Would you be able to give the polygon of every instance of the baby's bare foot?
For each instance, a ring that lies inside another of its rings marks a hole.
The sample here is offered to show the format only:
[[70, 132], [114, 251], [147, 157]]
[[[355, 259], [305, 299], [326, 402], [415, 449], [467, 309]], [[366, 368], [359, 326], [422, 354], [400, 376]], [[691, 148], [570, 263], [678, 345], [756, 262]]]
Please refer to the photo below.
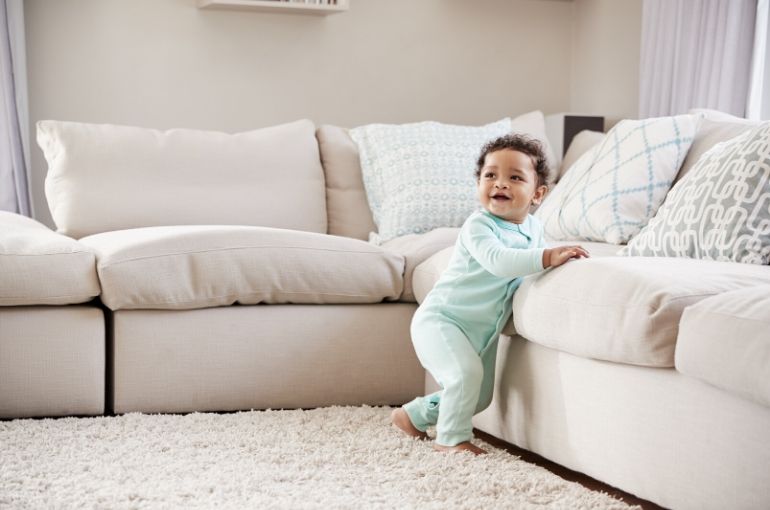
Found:
[[487, 451], [481, 448], [474, 445], [470, 442], [464, 442], [454, 446], [446, 446], [434, 443], [434, 449], [441, 452], [445, 452], [456, 453], [466, 451], [468, 451], [474, 454], [479, 455], [488, 453]]
[[409, 436], [421, 439], [428, 439], [427, 433], [419, 430], [413, 425], [406, 412], [401, 408], [397, 408], [392, 411], [391, 416], [392, 423], [406, 434]]

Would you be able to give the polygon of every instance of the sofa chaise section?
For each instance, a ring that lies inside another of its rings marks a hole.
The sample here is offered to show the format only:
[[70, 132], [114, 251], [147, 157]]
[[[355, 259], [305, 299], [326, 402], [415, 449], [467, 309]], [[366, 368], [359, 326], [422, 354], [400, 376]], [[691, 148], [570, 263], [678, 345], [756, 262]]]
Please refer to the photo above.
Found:
[[474, 426], [494, 436], [538, 454], [568, 468], [585, 474], [667, 508], [685, 509], [768, 508], [767, 468], [770, 464], [770, 443], [767, 439], [770, 428], [770, 409], [669, 368], [642, 367], [585, 358], [543, 346], [519, 336], [503, 336], [499, 340], [495, 396], [489, 408], [474, 418]]
[[75, 415], [96, 415], [104, 413], [105, 391], [105, 327], [103, 311], [98, 307], [88, 304], [100, 291], [93, 253], [73, 240], [55, 233], [34, 220], [8, 212], [0, 212], [0, 340], [0, 418]]
[[[767, 432], [770, 428], [770, 408], [764, 405], [763, 360], [767, 360], [766, 340], [758, 333], [770, 318], [764, 308], [770, 281], [770, 270], [767, 266], [678, 258], [615, 257], [621, 246], [599, 243], [584, 243], [593, 257], [524, 278], [513, 299], [513, 321], [507, 325], [499, 340], [494, 399], [489, 407], [473, 419], [476, 428], [556, 462], [664, 506], [674, 508], [764, 508], [767, 502], [767, 470], [770, 454]], [[414, 270], [415, 296], [421, 302], [448, 263], [451, 249], [436, 253]], [[426, 376], [426, 392], [438, 388], [430, 375]], [[746, 363], [748, 341], [756, 359]], [[712, 315], [721, 309], [722, 318]]]

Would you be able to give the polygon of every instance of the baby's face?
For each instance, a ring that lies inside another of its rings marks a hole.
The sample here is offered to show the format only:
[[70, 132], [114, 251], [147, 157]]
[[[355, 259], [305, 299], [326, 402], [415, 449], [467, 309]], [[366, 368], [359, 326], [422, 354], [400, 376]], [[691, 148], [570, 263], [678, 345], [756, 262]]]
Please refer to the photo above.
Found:
[[521, 224], [526, 218], [532, 205], [541, 201], [546, 189], [544, 185], [538, 185], [538, 179], [531, 156], [508, 148], [487, 154], [478, 181], [478, 197], [483, 207], [492, 214], [508, 221]]

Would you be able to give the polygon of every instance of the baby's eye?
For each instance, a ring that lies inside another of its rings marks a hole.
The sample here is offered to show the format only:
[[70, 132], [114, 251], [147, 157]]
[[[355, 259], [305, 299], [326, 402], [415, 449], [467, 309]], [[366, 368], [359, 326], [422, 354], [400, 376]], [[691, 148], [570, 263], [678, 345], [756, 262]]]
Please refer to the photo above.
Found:
[[486, 172], [484, 175], [485, 178], [494, 178], [494, 173], [490, 172]]
[[518, 175], [514, 175], [510, 177], [512, 178], [510, 179], [515, 180], [522, 180], [522, 178]]

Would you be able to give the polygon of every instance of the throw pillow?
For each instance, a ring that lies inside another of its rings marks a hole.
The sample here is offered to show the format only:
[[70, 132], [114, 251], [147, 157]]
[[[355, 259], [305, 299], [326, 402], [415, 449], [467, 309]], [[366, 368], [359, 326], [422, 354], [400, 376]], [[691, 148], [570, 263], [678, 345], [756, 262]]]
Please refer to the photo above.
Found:
[[654, 214], [664, 199], [697, 131], [698, 117], [690, 115], [680, 116], [621, 121], [609, 131], [604, 140], [580, 157], [549, 195], [535, 214], [541, 220], [547, 237], [552, 240], [582, 240], [622, 244], [638, 233]]
[[474, 174], [475, 164], [484, 143], [511, 131], [511, 120], [507, 118], [497, 122], [478, 127], [451, 125], [431, 121], [399, 125], [372, 124], [350, 129], [350, 136], [358, 144], [364, 187], [378, 232], [370, 234], [370, 241], [378, 244], [402, 235], [424, 233], [439, 227], [459, 227], [478, 206]]
[[620, 255], [684, 257], [761, 264], [770, 264], [770, 122], [764, 122], [732, 139], [715, 145], [701, 157], [692, 169], [671, 191], [657, 214], [641, 232], [621, 251]]

